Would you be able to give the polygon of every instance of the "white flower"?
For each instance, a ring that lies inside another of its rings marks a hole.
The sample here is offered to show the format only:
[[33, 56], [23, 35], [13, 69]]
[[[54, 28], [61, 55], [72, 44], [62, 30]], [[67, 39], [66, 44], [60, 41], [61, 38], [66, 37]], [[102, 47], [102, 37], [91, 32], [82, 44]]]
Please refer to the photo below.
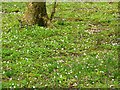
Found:
[[11, 84], [14, 85], [14, 83]]
[[77, 86], [77, 83], [74, 83], [73, 86]]
[[35, 88], [35, 86], [32, 87]]
[[86, 84], [86, 86], [89, 86], [89, 84]]
[[11, 81], [12, 79], [13, 78], [8, 79]]
[[110, 88], [114, 87], [114, 85], [110, 85]]
[[20, 86], [18, 83], [17, 86]]
[[62, 75], [60, 75], [60, 78], [62, 78]]

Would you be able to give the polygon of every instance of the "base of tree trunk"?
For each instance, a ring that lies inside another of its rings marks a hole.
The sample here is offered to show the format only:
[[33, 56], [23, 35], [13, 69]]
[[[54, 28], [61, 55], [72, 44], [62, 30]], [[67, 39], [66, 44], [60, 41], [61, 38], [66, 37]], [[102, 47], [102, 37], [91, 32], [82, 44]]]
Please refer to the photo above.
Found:
[[27, 8], [26, 12], [25, 12], [22, 20], [23, 24], [32, 25], [38, 24], [36, 25], [47, 27], [48, 25], [49, 20], [46, 9], [46, 2], [30, 2], [27, 7]]

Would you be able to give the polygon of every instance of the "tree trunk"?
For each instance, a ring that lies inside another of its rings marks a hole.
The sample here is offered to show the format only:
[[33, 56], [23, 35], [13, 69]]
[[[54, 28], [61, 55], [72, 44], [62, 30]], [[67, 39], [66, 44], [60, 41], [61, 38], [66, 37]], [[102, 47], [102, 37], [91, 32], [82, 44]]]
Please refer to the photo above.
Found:
[[23, 21], [22, 19], [23, 23], [24, 23], [28, 25], [32, 25], [37, 24], [40, 26], [42, 26], [46, 27], [48, 22], [48, 17], [46, 7], [46, 2], [30, 2], [27, 7], [27, 9], [23, 17]]

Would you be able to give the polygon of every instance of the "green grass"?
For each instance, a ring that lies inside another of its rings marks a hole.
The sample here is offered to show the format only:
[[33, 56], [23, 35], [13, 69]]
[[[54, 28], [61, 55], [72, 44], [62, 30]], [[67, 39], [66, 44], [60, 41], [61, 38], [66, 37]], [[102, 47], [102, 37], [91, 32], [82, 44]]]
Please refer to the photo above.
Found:
[[[2, 88], [20, 88], [22, 87], [27, 88], [31, 88], [38, 87], [36, 88], [45, 87], [51, 87], [55, 88], [59, 87], [68, 88], [72, 87], [93, 88], [97, 87], [98, 88], [109, 88], [111, 87], [120, 88], [118, 80], [119, 79], [118, 64], [118, 54], [117, 50], [118, 48], [118, 44], [116, 40], [118, 37], [117, 16], [118, 18], [118, 4], [116, 3], [109, 4], [109, 3], [67, 3], [58, 3], [57, 9], [55, 15], [53, 22], [53, 28], [45, 28], [37, 26], [38, 25], [32, 26], [25, 26], [24, 28], [20, 28], [20, 25], [18, 21], [18, 18], [22, 17], [26, 4], [22, 3], [8, 2], [10, 3], [2, 3], [3, 12], [2, 29]], [[49, 3], [47, 6], [48, 14], [50, 14], [52, 6]]]

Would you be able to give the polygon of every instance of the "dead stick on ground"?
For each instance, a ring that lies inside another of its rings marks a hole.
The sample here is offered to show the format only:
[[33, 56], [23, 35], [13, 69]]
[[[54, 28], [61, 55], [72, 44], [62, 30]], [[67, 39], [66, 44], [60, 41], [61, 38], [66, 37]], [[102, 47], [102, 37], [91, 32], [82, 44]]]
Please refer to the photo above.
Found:
[[52, 11], [50, 18], [50, 22], [53, 18], [55, 13], [56, 6], [57, 8], [57, 0], [55, 0], [54, 5]]

